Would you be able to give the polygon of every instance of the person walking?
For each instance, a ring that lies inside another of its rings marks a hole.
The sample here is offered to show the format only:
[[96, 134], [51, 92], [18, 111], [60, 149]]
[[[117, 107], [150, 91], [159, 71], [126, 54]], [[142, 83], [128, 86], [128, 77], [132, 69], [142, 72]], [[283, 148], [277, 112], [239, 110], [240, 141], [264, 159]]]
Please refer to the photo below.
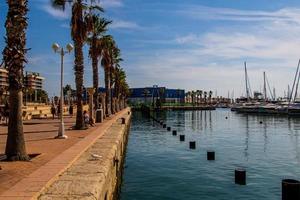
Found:
[[73, 106], [74, 105], [70, 104], [69, 109], [69, 114], [71, 118], [73, 115]]
[[6, 125], [8, 125], [9, 113], [9, 105], [7, 101], [6, 102], [4, 108], [4, 114]]
[[56, 112], [56, 108], [53, 102], [51, 108], [52, 119], [54, 119]]

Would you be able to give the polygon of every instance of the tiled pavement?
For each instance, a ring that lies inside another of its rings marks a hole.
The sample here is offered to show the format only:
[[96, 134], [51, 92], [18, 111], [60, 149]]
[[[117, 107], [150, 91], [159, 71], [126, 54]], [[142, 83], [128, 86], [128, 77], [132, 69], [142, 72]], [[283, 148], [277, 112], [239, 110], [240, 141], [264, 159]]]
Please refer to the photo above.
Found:
[[[79, 156], [83, 152], [98, 138], [109, 128], [111, 124], [123, 114], [129, 111], [126, 109], [106, 120], [104, 122], [86, 130], [77, 131], [71, 130], [71, 126], [74, 124], [75, 118], [69, 118], [71, 117], [65, 118], [66, 134], [69, 138], [65, 140], [57, 139], [53, 139], [57, 134], [59, 120], [55, 119], [35, 120], [24, 122], [24, 129], [27, 151], [29, 154], [40, 153], [40, 155], [29, 162], [0, 162], [1, 169], [0, 172], [0, 200], [5, 199], [29, 199], [45, 186], [55, 180], [54, 178], [72, 164]], [[7, 127], [3, 126], [0, 126], [0, 153], [4, 152], [6, 140]]]

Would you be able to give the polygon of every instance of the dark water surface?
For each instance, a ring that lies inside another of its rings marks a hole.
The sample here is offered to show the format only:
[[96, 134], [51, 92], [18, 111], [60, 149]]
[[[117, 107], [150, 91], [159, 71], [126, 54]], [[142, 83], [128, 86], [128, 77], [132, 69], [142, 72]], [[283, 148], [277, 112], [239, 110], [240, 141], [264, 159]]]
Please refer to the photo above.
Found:
[[[289, 119], [285, 117], [263, 116], [236, 114], [227, 109], [219, 109], [215, 111], [169, 111], [159, 114], [158, 118], [163, 119], [173, 129], [178, 131], [178, 135], [174, 136], [158, 124], [145, 117], [139, 112], [134, 112], [127, 151], [123, 183], [122, 187], [121, 200], [181, 200], [185, 199], [192, 200], [229, 200], [233, 199], [262, 200], [281, 200], [281, 179], [286, 178], [300, 179], [300, 145], [299, 141], [300, 127], [300, 118]], [[247, 185], [243, 186], [234, 184], [234, 170], [237, 166], [247, 169]], [[216, 156], [216, 161], [206, 161], [206, 150], [215, 150]], [[189, 143], [192, 139], [196, 141], [196, 150], [189, 150]], [[179, 134], [186, 134], [186, 142], [179, 142]]]

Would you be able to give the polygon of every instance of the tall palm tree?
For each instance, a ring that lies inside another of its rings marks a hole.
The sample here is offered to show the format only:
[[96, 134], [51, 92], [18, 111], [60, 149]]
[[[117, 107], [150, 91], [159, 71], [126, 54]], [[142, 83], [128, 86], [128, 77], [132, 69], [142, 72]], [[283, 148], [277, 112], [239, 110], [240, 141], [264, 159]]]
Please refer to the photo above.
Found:
[[209, 91], [209, 102], [211, 103], [212, 96], [213, 92], [211, 91]]
[[113, 54], [113, 50], [115, 47], [115, 42], [112, 36], [111, 35], [107, 35], [102, 38], [101, 44], [103, 51], [102, 49], [102, 54], [101, 65], [103, 66], [105, 75], [105, 81], [106, 97], [105, 101], [106, 103], [105, 107], [106, 113], [107, 116], [111, 115], [112, 112], [111, 107], [111, 73], [113, 65], [112, 66]]
[[[111, 80], [115, 80], [118, 72], [117, 73], [117, 68], [120, 68], [120, 62], [124, 60], [121, 57], [120, 49], [115, 44], [112, 48], [112, 59], [110, 71]], [[111, 105], [113, 113], [115, 112], [115, 106], [116, 102], [115, 102], [117, 98], [117, 94], [115, 92], [111, 100], [112, 104]], [[115, 81], [111, 81], [111, 88], [114, 85], [115, 88]]]
[[196, 90], [196, 95], [197, 99], [196, 102], [198, 106], [199, 104], [199, 100], [200, 94], [200, 90]]
[[3, 58], [5, 66], [8, 70], [9, 82], [9, 115], [8, 132], [5, 153], [8, 160], [16, 161], [17, 160], [29, 160], [29, 156], [27, 155], [23, 130], [22, 111], [22, 100], [23, 96], [22, 92], [23, 84], [23, 71], [24, 65], [26, 61], [25, 55], [27, 51], [26, 48], [26, 35], [27, 23], [28, 1], [26, 0], [12, 1], [14, 0], [7, 0], [8, 7], [8, 11], [5, 25], [6, 31], [6, 39], [5, 37], [6, 46], [3, 51]]
[[[108, 35], [102, 38], [101, 42], [102, 54], [102, 58], [101, 63], [104, 68], [105, 74], [105, 78], [106, 98], [106, 111], [108, 116], [113, 113], [114, 113], [115, 109], [114, 100], [113, 101], [112, 90], [113, 85], [114, 87], [115, 72], [117, 67], [120, 67], [119, 63], [123, 60], [120, 56], [120, 50], [116, 45], [116, 43], [112, 36]], [[116, 98], [115, 94], [114, 95]]]
[[195, 93], [196, 95], [195, 91], [193, 91], [191, 92], [192, 102], [193, 107], [194, 106], [195, 100]]
[[112, 22], [110, 21], [109, 21], [104, 18], [102, 18], [95, 14], [93, 14], [90, 16], [92, 24], [92, 28], [90, 33], [87, 39], [87, 42], [90, 47], [89, 50], [89, 56], [92, 60], [93, 80], [93, 88], [97, 89], [96, 90], [94, 94], [94, 108], [95, 110], [99, 108], [98, 103], [98, 98], [99, 78], [99, 74], [98, 67], [99, 57], [101, 57], [102, 51], [102, 47], [101, 42], [102, 44], [102, 38], [107, 30], [108, 25]]
[[75, 58], [74, 63], [75, 79], [76, 89], [77, 105], [77, 109], [75, 129], [85, 129], [85, 124], [83, 118], [83, 83], [84, 65], [83, 46], [86, 40], [88, 32], [92, 29], [91, 25], [92, 23], [88, 20], [90, 19], [87, 15], [91, 9], [96, 9], [101, 10], [103, 9], [99, 7], [92, 4], [96, 1], [94, 0], [90, 0], [91, 4], [89, 6], [85, 3], [83, 3], [87, 1], [79, 0], [51, 0], [54, 7], [56, 8], [60, 8], [64, 10], [67, 3], [72, 3], [72, 11], [71, 24], [70, 22], [71, 28], [71, 35], [74, 45], [74, 52]]
[[199, 92], [200, 100], [200, 104], [202, 102], [202, 98], [203, 92], [201, 89]]
[[204, 91], [204, 101], [206, 105], [207, 102], [207, 91]]
[[122, 99], [122, 90], [126, 88], [123, 87], [125, 87], [127, 83], [126, 82], [126, 74], [124, 70], [119, 66], [117, 66], [115, 70], [115, 77], [114, 84], [115, 82], [114, 87], [115, 85], [114, 89], [114, 93], [117, 100], [117, 104], [119, 105], [120, 108], [120, 103]]

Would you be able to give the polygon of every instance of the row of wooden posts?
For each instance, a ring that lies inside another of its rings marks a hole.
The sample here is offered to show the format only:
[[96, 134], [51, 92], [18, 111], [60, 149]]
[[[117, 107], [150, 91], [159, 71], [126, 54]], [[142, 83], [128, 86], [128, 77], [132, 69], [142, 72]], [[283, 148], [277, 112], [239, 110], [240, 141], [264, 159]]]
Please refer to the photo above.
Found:
[[[292, 179], [283, 179], [282, 182], [282, 200], [300, 200], [300, 181]], [[235, 183], [241, 185], [246, 185], [246, 170], [242, 168], [236, 168], [235, 171]], [[167, 126], [168, 125], [161, 120], [159, 120], [153, 116], [149, 114], [150, 118], [151, 118], [162, 126], [162, 128], [167, 129], [167, 131], [171, 131], [171, 127]], [[215, 160], [215, 152], [213, 151], [207, 151], [207, 160], [211, 161]], [[189, 148], [192, 149], [196, 149], [196, 141], [190, 141], [189, 144]], [[185, 135], [181, 134], [179, 136], [179, 140], [182, 142], [186, 141], [185, 140]], [[177, 136], [177, 130], [172, 130], [172, 134], [173, 136]], [[227, 116], [226, 119], [228, 119]]]

